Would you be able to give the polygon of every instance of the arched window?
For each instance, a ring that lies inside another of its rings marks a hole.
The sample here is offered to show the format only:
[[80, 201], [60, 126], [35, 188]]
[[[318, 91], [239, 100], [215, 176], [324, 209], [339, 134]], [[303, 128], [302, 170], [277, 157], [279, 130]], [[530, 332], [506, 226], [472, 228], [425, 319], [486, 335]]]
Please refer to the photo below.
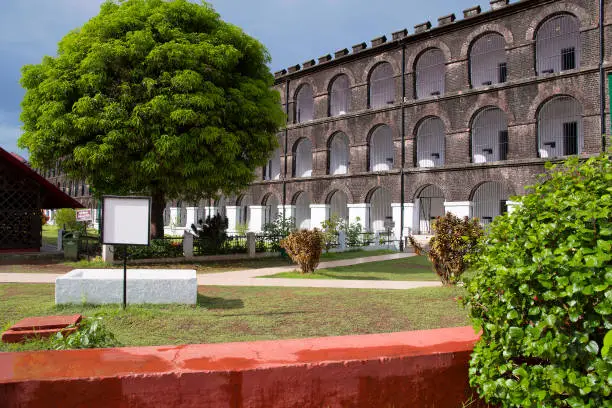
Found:
[[331, 217], [335, 215], [348, 222], [348, 199], [345, 193], [337, 189], [332, 195], [329, 201], [330, 209], [329, 213]]
[[473, 198], [473, 217], [480, 220], [481, 225], [486, 226], [491, 223], [494, 218], [507, 212], [507, 204], [508, 196], [504, 188], [500, 183], [494, 182], [486, 182], [479, 186], [474, 193]]
[[296, 111], [295, 122], [297, 123], [301, 123], [313, 120], [314, 116], [314, 105], [313, 92], [311, 86], [308, 84], [303, 84], [300, 88], [297, 94], [296, 99], [296, 104], [295, 113]]
[[417, 99], [428, 98], [426, 97], [443, 95], [445, 91], [445, 73], [446, 71], [444, 55], [440, 49], [435, 48], [426, 51], [419, 57], [416, 66], [416, 95]]
[[503, 36], [497, 33], [490, 33], [481, 37], [473, 43], [470, 52], [470, 64], [471, 84], [473, 88], [506, 82], [507, 78], [507, 68], [505, 50], [505, 41]]
[[443, 122], [438, 117], [425, 119], [419, 127], [417, 133], [417, 167], [435, 167], [444, 165], [445, 159], [445, 130]]
[[329, 116], [336, 116], [345, 114], [349, 112], [350, 100], [350, 95], [349, 80], [347, 75], [339, 75], [333, 80], [330, 88], [329, 103]]
[[394, 148], [391, 128], [385, 125], [381, 125], [375, 129], [370, 138], [369, 149], [369, 157], [370, 171], [376, 172], [383, 171], [388, 171], [392, 169], [394, 161]]
[[268, 194], [265, 198], [263, 203], [264, 207], [264, 226], [273, 222], [277, 218], [278, 212], [279, 201], [274, 194]]
[[555, 16], [545, 21], [537, 31], [536, 40], [536, 70], [538, 75], [552, 73], [579, 68], [581, 52], [580, 45], [580, 28], [578, 20], [572, 15], [564, 14]]
[[582, 108], [578, 101], [571, 97], [567, 96], [560, 96], [552, 99], [544, 104], [538, 114], [538, 142], [539, 156], [544, 158], [574, 155], [581, 153], [583, 144], [583, 131]]
[[349, 142], [348, 138], [344, 133], [340, 132], [333, 136], [329, 144], [329, 170], [328, 174], [335, 175], [344, 174], [348, 173], [349, 155]]
[[310, 229], [310, 208], [311, 200], [308, 193], [302, 191], [297, 197], [294, 202], [295, 206], [295, 220], [297, 229]]
[[416, 202], [416, 208], [418, 212], [419, 224], [417, 233], [422, 234], [431, 234], [431, 226], [432, 222], [436, 217], [443, 216], [445, 212], [444, 203], [445, 200], [444, 195], [441, 189], [433, 185], [428, 185], [419, 192]]
[[239, 223], [248, 225], [250, 221], [251, 216], [251, 212], [250, 208], [253, 204], [252, 196], [249, 194], [245, 194], [239, 198], [238, 203], [239, 210], [237, 215], [237, 219]]
[[312, 144], [309, 139], [304, 138], [297, 142], [294, 151], [294, 177], [311, 177], [312, 173]]
[[388, 218], [392, 218], [391, 196], [384, 188], [378, 188], [371, 194], [370, 201], [370, 232], [386, 232], [385, 222]]
[[369, 106], [374, 109], [393, 104], [395, 101], [395, 89], [393, 77], [393, 71], [391, 65], [386, 61], [375, 66], [370, 75], [369, 82]]
[[504, 112], [497, 108], [486, 108], [477, 114], [472, 126], [472, 163], [478, 163], [493, 162], [507, 159], [508, 145], [508, 134], [506, 116]]
[[280, 149], [276, 149], [272, 157], [268, 162], [266, 166], [264, 166], [263, 172], [263, 176], [264, 180], [276, 180], [280, 179], [281, 170], [280, 155]]

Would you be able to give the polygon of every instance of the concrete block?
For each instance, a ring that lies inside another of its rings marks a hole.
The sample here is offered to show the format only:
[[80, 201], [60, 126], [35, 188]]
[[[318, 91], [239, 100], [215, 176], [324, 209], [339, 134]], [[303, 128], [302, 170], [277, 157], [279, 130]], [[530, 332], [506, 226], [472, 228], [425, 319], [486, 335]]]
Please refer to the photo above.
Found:
[[[195, 305], [197, 300], [197, 279], [195, 270], [132, 269], [127, 271], [127, 304], [188, 304]], [[123, 302], [123, 269], [76, 269], [56, 279], [55, 288], [55, 304], [76, 304], [80, 303], [99, 304], [114, 304]]]

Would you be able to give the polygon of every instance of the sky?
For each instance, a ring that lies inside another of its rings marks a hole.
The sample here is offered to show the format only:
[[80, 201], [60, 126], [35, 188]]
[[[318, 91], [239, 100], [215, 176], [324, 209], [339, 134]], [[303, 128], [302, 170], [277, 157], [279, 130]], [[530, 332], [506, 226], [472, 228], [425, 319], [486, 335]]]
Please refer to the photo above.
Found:
[[[270, 68], [272, 72], [345, 48], [364, 41], [368, 43], [371, 39], [385, 34], [390, 40], [392, 32], [407, 28], [412, 34], [414, 25], [430, 20], [435, 27], [439, 16], [455, 13], [458, 19], [462, 18], [462, 10], [479, 4], [484, 11], [489, 10], [489, 1], [465, 0], [430, 0], [423, 2], [410, 0], [213, 0], [209, 1], [224, 20], [241, 27], [245, 32], [261, 41], [268, 49], [272, 57]], [[17, 140], [21, 134], [19, 117], [20, 105], [24, 92], [19, 83], [22, 65], [39, 63], [44, 55], [56, 55], [57, 44], [66, 33], [81, 26], [97, 13], [102, 0], [0, 0], [0, 147], [27, 156], [27, 152], [17, 149]]]

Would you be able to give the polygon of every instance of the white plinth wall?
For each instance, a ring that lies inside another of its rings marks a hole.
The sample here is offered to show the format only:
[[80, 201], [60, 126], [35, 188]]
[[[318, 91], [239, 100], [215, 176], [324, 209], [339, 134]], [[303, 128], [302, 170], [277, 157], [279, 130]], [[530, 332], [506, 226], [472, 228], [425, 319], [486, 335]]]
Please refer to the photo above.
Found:
[[228, 220], [228, 228], [227, 230], [229, 234], [235, 234], [236, 232], [236, 228], [239, 218], [240, 211], [240, 207], [238, 206], [226, 206], [226, 216]]
[[311, 217], [311, 228], [315, 228], [322, 229], [322, 223], [328, 219], [330, 215], [330, 205], [326, 204], [310, 204]]
[[464, 201], [460, 202], [444, 202], [445, 213], [449, 212], [460, 218], [467, 217], [471, 217], [472, 213], [473, 203], [470, 201]]
[[248, 231], [250, 232], [259, 233], [263, 231], [265, 211], [266, 207], [264, 206], [250, 206], [250, 217], [248, 225]]
[[362, 231], [368, 231], [370, 222], [369, 218], [370, 212], [370, 203], [359, 203], [357, 204], [347, 204], [349, 215], [349, 223], [359, 223], [362, 227]]
[[[413, 219], [414, 203], [404, 203], [404, 226], [403, 237], [410, 235], [413, 230]], [[401, 220], [402, 214], [401, 207], [401, 203], [391, 203], [392, 211], [392, 217], [395, 224], [394, 233], [395, 239], [401, 239]]]
[[[195, 305], [197, 301], [197, 279], [195, 270], [176, 270], [133, 269], [127, 271], [127, 304], [186, 304]], [[123, 269], [76, 269], [56, 279], [55, 288], [55, 304], [115, 304], [123, 302]]]

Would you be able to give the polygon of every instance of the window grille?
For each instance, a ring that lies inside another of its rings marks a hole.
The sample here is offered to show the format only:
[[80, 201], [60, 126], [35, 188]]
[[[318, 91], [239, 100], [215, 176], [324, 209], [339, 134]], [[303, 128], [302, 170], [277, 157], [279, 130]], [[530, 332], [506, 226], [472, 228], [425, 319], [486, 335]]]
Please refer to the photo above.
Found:
[[386, 232], [386, 228], [384, 227], [384, 223], [387, 217], [392, 217], [391, 196], [384, 188], [379, 188], [372, 193], [370, 200], [370, 232]]
[[303, 139], [297, 143], [294, 154], [294, 177], [311, 177], [312, 173], [312, 144], [309, 139]]
[[304, 83], [298, 92], [296, 100], [296, 123], [301, 123], [313, 120], [314, 116], [314, 101], [312, 89], [310, 85]]
[[565, 14], [551, 18], [541, 25], [537, 33], [536, 42], [536, 66], [537, 74], [542, 74], [553, 73], [573, 69], [580, 67], [580, 33], [578, 20], [573, 16]]
[[280, 149], [277, 149], [273, 154], [272, 158], [268, 162], [264, 169], [264, 180], [276, 180], [280, 179], [281, 170], [280, 155]]
[[371, 73], [369, 87], [369, 107], [375, 109], [394, 104], [395, 102], [395, 89], [392, 68], [390, 64], [385, 62], [376, 66]]
[[385, 125], [381, 125], [372, 133], [370, 140], [370, 171], [376, 172], [383, 171], [388, 171], [393, 168], [394, 158], [394, 148], [391, 129]]
[[480, 185], [474, 193], [473, 200], [473, 217], [479, 219], [482, 226], [485, 227], [492, 222], [493, 219], [507, 211], [507, 204], [508, 196], [501, 184], [496, 182], [487, 182]]
[[331, 87], [329, 101], [329, 116], [336, 116], [345, 114], [349, 112], [350, 98], [350, 94], [349, 81], [347, 75], [340, 75], [334, 79]]
[[505, 40], [502, 35], [496, 33], [492, 33], [483, 36], [474, 42], [470, 54], [470, 63], [471, 83], [474, 88], [484, 86], [506, 82], [507, 76], [507, 70], [505, 50]]
[[417, 167], [435, 167], [444, 165], [445, 157], [445, 130], [443, 122], [438, 118], [428, 118], [420, 125], [417, 134]]
[[497, 108], [487, 108], [479, 113], [474, 121], [472, 131], [472, 159], [473, 163], [481, 163], [505, 160], [507, 159], [508, 145], [508, 134], [507, 129], [506, 116], [504, 112]]
[[581, 153], [583, 141], [582, 107], [574, 98], [566, 96], [561, 96], [548, 101], [540, 110], [538, 117], [538, 126], [539, 156], [545, 158], [572, 155]]
[[417, 99], [426, 98], [432, 96], [444, 95], [445, 91], [445, 74], [446, 70], [444, 56], [441, 50], [436, 48], [424, 52], [419, 58], [416, 65], [416, 95]]
[[334, 175], [344, 174], [348, 173], [349, 155], [349, 141], [347, 136], [343, 133], [337, 133], [332, 139], [330, 145], [330, 159], [329, 174]]
[[422, 190], [419, 195], [417, 200], [419, 219], [419, 234], [427, 235], [432, 233], [431, 227], [432, 222], [436, 217], [445, 215], [444, 201], [445, 201], [443, 193], [441, 189], [433, 185], [429, 185]]
[[348, 222], [348, 200], [346, 194], [339, 190], [334, 192], [330, 200], [330, 216], [336, 215], [342, 219]]
[[299, 229], [310, 229], [310, 208], [311, 200], [308, 193], [304, 192], [300, 192], [295, 201], [296, 210], [295, 208], [296, 216], [295, 214], [296, 227]]

